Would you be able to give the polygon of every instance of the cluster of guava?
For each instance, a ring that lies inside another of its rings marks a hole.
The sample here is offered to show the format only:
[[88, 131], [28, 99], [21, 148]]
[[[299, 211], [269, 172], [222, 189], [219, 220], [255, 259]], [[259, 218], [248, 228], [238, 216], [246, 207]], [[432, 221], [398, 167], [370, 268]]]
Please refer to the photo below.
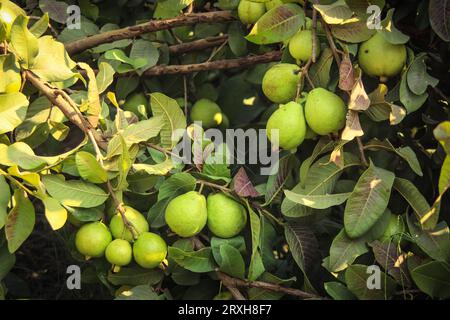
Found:
[[163, 238], [158, 235], [149, 231], [149, 225], [145, 217], [135, 209], [125, 206], [123, 215], [118, 212], [110, 221], [109, 227], [101, 222], [93, 222], [83, 225], [78, 231], [75, 236], [75, 244], [78, 251], [87, 258], [99, 258], [105, 256], [108, 262], [117, 267], [129, 265], [134, 258], [135, 262], [141, 267], [150, 269], [159, 266], [162, 261], [166, 258], [167, 250], [167, 245]]
[[[121, 267], [129, 265], [134, 260], [140, 267], [149, 269], [156, 268], [165, 260], [167, 253], [167, 245], [164, 239], [159, 235], [149, 231], [149, 225], [145, 217], [135, 209], [125, 206], [123, 214], [118, 213], [110, 219], [109, 227], [102, 222], [93, 222], [83, 225], [77, 232], [75, 236], [75, 245], [79, 253], [88, 258], [100, 258], [104, 256], [117, 270]], [[175, 234], [183, 238], [193, 237], [202, 231], [206, 225], [213, 234], [222, 238], [230, 238], [239, 234], [245, 226], [247, 221], [247, 211], [242, 205], [224, 193], [210, 194], [207, 199], [200, 193], [192, 191], [175, 198], [169, 202], [165, 212], [166, 223]]]
[[[267, 134], [270, 141], [275, 142], [273, 134], [277, 133], [278, 143], [281, 148], [288, 150], [294, 149], [301, 145], [305, 139], [312, 138], [318, 135], [325, 135], [337, 133], [344, 128], [346, 123], [347, 105], [340, 96], [324, 88], [315, 88], [307, 92], [299, 92], [301, 74], [303, 70], [301, 66], [311, 59], [313, 52], [313, 40], [318, 44], [315, 51], [316, 59], [320, 55], [321, 45], [317, 35], [313, 36], [311, 19], [306, 18], [306, 22], [294, 36], [285, 44], [291, 56], [296, 60], [296, 64], [290, 63], [279, 63], [271, 67], [264, 76], [262, 84], [262, 89], [267, 99], [281, 106], [271, 115], [267, 123]], [[407, 58], [407, 53], [405, 45], [392, 44], [385, 39], [381, 33], [377, 33], [361, 45], [357, 56], [359, 65], [365, 74], [372, 77], [378, 77], [382, 80], [398, 75], [404, 68]], [[241, 22], [245, 24], [254, 23], [268, 10], [284, 2], [282, 1], [272, 1], [263, 3], [241, 0], [238, 8], [238, 12]], [[322, 27], [319, 23], [316, 30], [320, 31]]]

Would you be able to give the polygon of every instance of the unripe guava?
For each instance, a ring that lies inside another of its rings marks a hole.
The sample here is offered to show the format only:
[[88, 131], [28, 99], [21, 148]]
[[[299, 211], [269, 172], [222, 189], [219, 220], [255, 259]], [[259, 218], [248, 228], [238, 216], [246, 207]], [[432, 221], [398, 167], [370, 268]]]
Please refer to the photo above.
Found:
[[123, 239], [130, 242], [134, 242], [133, 233], [136, 238], [140, 234], [149, 230], [149, 225], [145, 217], [140, 213], [136, 210], [130, 207], [125, 206], [125, 217], [129, 224], [132, 226], [133, 234], [131, 232], [125, 225], [121, 215], [122, 214], [118, 213], [111, 219], [110, 224], [111, 233], [115, 239]]
[[377, 33], [371, 38], [362, 44], [361, 45], [358, 54], [359, 65], [367, 75], [387, 78], [395, 76], [401, 72], [407, 60], [407, 53], [405, 45], [398, 45], [392, 44], [385, 40], [383, 36], [379, 33]]
[[223, 115], [221, 110], [219, 106], [214, 102], [210, 100], [206, 99], [199, 99], [193, 106], [191, 110], [190, 115], [192, 121], [201, 121], [203, 128], [207, 129], [219, 126], [223, 120]]
[[398, 245], [404, 235], [405, 231], [406, 231], [405, 224], [401, 216], [393, 214], [391, 214], [390, 217], [388, 225], [383, 234], [379, 239], [382, 242], [392, 242], [396, 245]]
[[0, 3], [0, 24], [2, 24], [4, 28], [5, 34], [1, 35], [3, 38], [0, 37], [0, 41], [9, 40], [10, 38], [10, 33], [12, 25], [17, 16], [22, 15], [26, 16], [26, 12], [18, 6], [12, 2], [7, 0], [2, 0]]
[[251, 24], [256, 23], [259, 19], [266, 11], [266, 7], [264, 3], [248, 1], [249, 0], [241, 0], [238, 6], [238, 14], [240, 21], [244, 24]]
[[262, 85], [262, 89], [264, 93], [268, 99], [275, 103], [286, 103], [292, 100], [295, 96], [297, 90], [297, 86], [300, 79], [300, 75], [299, 73], [300, 69], [297, 65], [293, 64], [280, 63], [273, 66], [266, 72], [263, 78]]
[[105, 255], [108, 262], [114, 265], [119, 266], [126, 266], [131, 262], [132, 258], [132, 249], [131, 245], [128, 241], [120, 239], [115, 239], [110, 243], [106, 249]]
[[201, 232], [201, 230], [205, 227], [207, 220], [207, 213], [206, 200], [204, 196], [197, 192], [191, 191], [175, 198], [169, 202], [165, 212], [165, 219], [167, 224], [173, 232], [182, 237], [191, 237]]
[[[312, 56], [313, 39], [311, 30], [302, 30], [292, 37], [289, 43], [289, 51], [292, 57], [303, 62], [308, 61]], [[316, 43], [318, 44], [316, 50], [316, 58], [320, 55], [320, 46], [318, 40], [316, 36]]]
[[289, 150], [296, 148], [304, 141], [306, 133], [306, 124], [302, 105], [295, 102], [291, 102], [280, 106], [279, 109], [274, 112], [269, 119], [266, 128], [268, 137], [272, 142], [272, 134], [271, 130], [278, 130], [279, 140], [279, 146], [284, 149]]
[[342, 99], [334, 93], [322, 88], [318, 88], [311, 90], [307, 98], [305, 109], [305, 115], [308, 126], [315, 132], [320, 135], [326, 135], [340, 130], [345, 126], [346, 120], [347, 107]]
[[231, 238], [239, 234], [245, 226], [247, 221], [247, 210], [239, 203], [226, 195], [222, 193], [217, 193], [208, 196], [207, 203], [207, 208], [208, 220], [207, 222], [209, 230], [215, 235], [222, 238]]
[[107, 226], [101, 222], [94, 222], [83, 225], [76, 234], [75, 239], [75, 244], [78, 251], [83, 255], [87, 257], [92, 257], [97, 258], [103, 256], [107, 247], [112, 240], [111, 234]]
[[142, 114], [141, 108], [147, 110], [149, 105], [149, 101], [145, 94], [143, 93], [135, 93], [126, 99], [126, 100], [123, 106], [123, 110], [132, 112], [137, 115]]
[[143, 232], [139, 237], [133, 245], [133, 253], [134, 259], [138, 265], [143, 268], [150, 269], [158, 267], [162, 261], [166, 258], [167, 252], [167, 245], [163, 238], [158, 235], [154, 233], [148, 232]]
[[270, 0], [266, 2], [265, 1], [265, 6], [267, 11], [268, 11], [278, 6], [283, 4], [283, 1], [281, 0]]
[[182, 26], [178, 27], [172, 28], [172, 31], [175, 36], [180, 40], [184, 42], [186, 42], [191, 41], [195, 39], [195, 35], [194, 28], [191, 26]]

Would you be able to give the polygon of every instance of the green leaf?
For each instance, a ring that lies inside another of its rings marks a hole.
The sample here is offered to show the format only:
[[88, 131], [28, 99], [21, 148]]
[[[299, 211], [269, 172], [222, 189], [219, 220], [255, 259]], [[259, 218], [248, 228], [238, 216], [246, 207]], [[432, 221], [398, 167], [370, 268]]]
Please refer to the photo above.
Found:
[[314, 64], [311, 67], [309, 74], [312, 81], [315, 87], [327, 88], [330, 81], [330, 75], [331, 67], [333, 63], [333, 54], [331, 49], [325, 48], [322, 53], [319, 60]]
[[99, 163], [95, 156], [90, 153], [84, 151], [80, 151], [75, 155], [75, 160], [78, 172], [83, 179], [90, 182], [98, 184], [105, 183], [108, 179], [107, 173], [103, 167]]
[[248, 275], [249, 280], [256, 280], [265, 270], [264, 265], [263, 267], [261, 256], [259, 252], [261, 235], [261, 223], [260, 218], [257, 213], [255, 213], [250, 205], [247, 200], [246, 204], [249, 214], [249, 219], [250, 223], [252, 246], [252, 251]]
[[145, 40], [140, 39], [134, 41], [132, 47], [131, 46], [130, 58], [136, 61], [138, 59], [146, 59], [146, 64], [142, 67], [136, 71], [138, 75], [142, 75], [146, 70], [156, 65], [158, 61], [159, 57], [159, 52], [157, 48], [150, 42]]
[[408, 113], [408, 114], [413, 112], [419, 109], [424, 104], [428, 97], [428, 93], [425, 93], [421, 95], [417, 95], [415, 94], [409, 89], [407, 81], [407, 73], [404, 73], [401, 80], [400, 85], [400, 100], [406, 109]]
[[339, 24], [331, 25], [330, 28], [333, 36], [340, 40], [351, 43], [360, 43], [366, 41], [371, 38], [376, 31], [367, 28], [367, 20], [359, 20], [351, 19], [343, 24]]
[[10, 201], [11, 195], [11, 193], [9, 185], [6, 181], [3, 175], [0, 175], [0, 230], [3, 228], [6, 222], [7, 216], [8, 205]]
[[161, 143], [163, 147], [169, 148], [173, 148], [178, 142], [184, 134], [184, 130], [187, 125], [185, 116], [182, 110], [176, 101], [161, 93], [153, 93], [151, 96], [151, 107], [154, 117], [163, 117], [164, 125], [161, 131]]
[[417, 55], [410, 67], [407, 73], [407, 83], [409, 88], [413, 94], [419, 95], [423, 95], [426, 91], [429, 86], [433, 87], [438, 86], [439, 80], [429, 75], [427, 71], [427, 66], [425, 62], [427, 55], [424, 53]]
[[326, 282], [325, 284], [324, 282], [324, 287], [327, 293], [335, 300], [355, 300], [356, 298], [350, 290], [341, 283], [339, 282]]
[[409, 230], [412, 238], [419, 247], [428, 255], [435, 260], [445, 262], [450, 260], [450, 237], [449, 228], [445, 221], [439, 222], [434, 229], [430, 230], [423, 230], [415, 224], [412, 217], [407, 216], [407, 221]]
[[353, 265], [348, 268], [345, 273], [345, 280], [347, 284], [348, 289], [360, 300], [386, 300], [392, 297], [395, 292], [396, 282], [393, 280], [383, 272], [380, 272], [381, 277], [380, 284], [380, 289], [369, 289], [367, 284], [370, 275], [371, 274], [367, 273], [368, 266], [362, 265]]
[[429, 0], [429, 18], [431, 26], [435, 33], [442, 39], [448, 43], [450, 40], [450, 27], [449, 23], [450, 19], [450, 14], [448, 8], [449, 5], [448, 0]]
[[115, 70], [114, 69], [109, 63], [105, 62], [101, 62], [99, 65], [99, 71], [96, 77], [97, 86], [99, 94], [100, 94], [107, 90], [108, 87], [113, 83], [114, 79]]
[[20, 92], [16, 92], [14, 93], [0, 94], [0, 134], [11, 132], [13, 130], [24, 121], [26, 115], [29, 102], [25, 95]]
[[147, 285], [154, 285], [160, 282], [163, 278], [164, 274], [161, 270], [157, 269], [152, 269], [150, 270], [137, 267], [122, 267], [119, 272], [115, 273], [109, 272], [107, 277], [108, 281], [117, 286], [124, 285], [130, 286]]
[[77, 180], [65, 181], [58, 176], [52, 175], [42, 176], [42, 180], [48, 193], [54, 198], [60, 201], [63, 205], [67, 206], [85, 208], [91, 208], [96, 207], [102, 204], [107, 200], [108, 196], [102, 189], [93, 184]]
[[323, 5], [318, 4], [314, 4], [314, 8], [319, 12], [324, 20], [328, 24], [341, 24], [345, 22], [353, 16], [353, 12], [347, 5], [345, 0], [339, 0], [331, 4]]
[[330, 272], [339, 272], [346, 269], [349, 266], [360, 256], [369, 251], [367, 249], [365, 236], [357, 239], [352, 239], [348, 237], [344, 229], [342, 229], [334, 239], [331, 245], [329, 258], [328, 262], [326, 266]]
[[164, 176], [174, 168], [174, 164], [172, 160], [169, 158], [163, 162], [156, 164], [140, 164], [142, 163], [132, 165], [133, 169], [137, 171], [143, 171], [150, 175], [153, 175]]
[[248, 52], [247, 47], [247, 42], [245, 38], [245, 30], [240, 22], [235, 21], [231, 23], [228, 29], [228, 43], [230, 47], [230, 49], [233, 53], [234, 55], [239, 57], [244, 55]]
[[141, 142], [145, 142], [157, 136], [165, 126], [163, 118], [158, 116], [151, 118], [147, 120], [143, 120], [129, 126], [125, 129], [122, 135], [128, 145], [136, 144]]
[[421, 224], [424, 229], [433, 229], [436, 225], [438, 216], [432, 217], [426, 215], [432, 209], [425, 198], [411, 181], [404, 179], [400, 178], [396, 178], [394, 182], [394, 187], [402, 196], [408, 203], [414, 211], [417, 218]]
[[53, 198], [49, 197], [45, 197], [42, 201], [45, 207], [45, 214], [46, 218], [53, 230], [58, 230], [62, 228], [65, 224], [68, 218], [68, 214], [66, 208], [62, 207], [59, 201]]
[[214, 260], [212, 254], [211, 248], [204, 248], [200, 250], [187, 252], [175, 247], [168, 247], [168, 256], [172, 259], [179, 265], [184, 268], [193, 272], [199, 273], [210, 272], [215, 270], [215, 265]]
[[39, 3], [39, 7], [42, 11], [43, 12], [48, 13], [51, 19], [59, 23], [64, 24], [67, 22], [67, 9], [69, 5], [67, 3], [59, 1], [53, 0], [40, 0]]
[[340, 205], [346, 201], [352, 193], [333, 194], [317, 195], [304, 195], [285, 190], [285, 194], [287, 198], [291, 201], [311, 208], [318, 209], [326, 209], [331, 207]]
[[295, 4], [289, 3], [287, 4], [280, 5], [268, 11], [260, 18], [246, 37], [247, 40], [256, 44], [270, 44], [284, 41], [292, 37], [299, 29], [303, 24], [305, 19], [303, 9]]
[[76, 67], [76, 63], [71, 59], [62, 43], [56, 41], [50, 36], [44, 36], [38, 39], [39, 53], [34, 64], [31, 69], [41, 80], [51, 82], [60, 82], [68, 80], [74, 77], [76, 75], [71, 71]]
[[6, 246], [2, 246], [1, 248], [0, 246], [0, 281], [4, 279], [14, 266], [16, 261], [16, 258], [14, 254], [11, 254]]
[[20, 73], [20, 69], [15, 57], [13, 54], [6, 54], [4, 55], [0, 55], [0, 93], [13, 92], [19, 91], [22, 83], [22, 78]]
[[158, 201], [160, 201], [171, 196], [183, 194], [194, 190], [196, 185], [196, 180], [193, 176], [188, 173], [177, 173], [170, 177], [161, 184], [159, 188], [158, 197]]
[[30, 29], [30, 32], [37, 38], [41, 37], [47, 30], [49, 26], [49, 17], [48, 13], [44, 13], [44, 15], [37, 21], [36, 21]]
[[115, 300], [139, 300], [144, 301], [163, 300], [164, 298], [164, 294], [160, 295], [157, 294], [151, 286], [147, 285], [140, 285], [142, 286], [137, 286], [130, 289], [122, 292]]
[[10, 253], [16, 252], [32, 232], [35, 224], [35, 210], [33, 205], [30, 200], [26, 197], [22, 191], [16, 190], [13, 197], [14, 203], [12, 210], [8, 213], [5, 229], [6, 238], [8, 242], [8, 248]]
[[8, 153], [8, 157], [12, 162], [20, 167], [25, 170], [33, 170], [42, 169], [47, 163], [45, 160], [38, 156], [36, 156], [30, 146], [25, 143], [21, 142], [17, 142], [9, 146], [7, 151]]
[[387, 207], [395, 177], [393, 173], [377, 167], [372, 163], [369, 167], [361, 176], [358, 181], [352, 194], [349, 198], [347, 202], [344, 214], [344, 225], [348, 236], [352, 238], [356, 238], [361, 236], [367, 232], [377, 221], [382, 215]]
[[14, 21], [11, 28], [11, 44], [12, 48], [18, 59], [21, 66], [28, 69], [34, 65], [37, 56], [39, 52], [39, 44], [37, 38], [28, 30], [27, 26], [29, 19], [27, 16], [19, 15]]
[[445, 121], [441, 123], [434, 129], [433, 133], [435, 137], [440, 143], [448, 155], [450, 155], [450, 121]]
[[393, 22], [393, 17], [395, 9], [393, 8], [387, 12], [386, 17], [381, 23], [382, 29], [377, 31], [383, 36], [384, 39], [392, 44], [404, 44], [408, 42], [410, 38], [410, 37], [404, 34], [396, 28]]
[[[277, 300], [281, 299], [284, 295], [283, 293], [270, 291], [262, 289], [255, 288], [248, 289], [249, 300]], [[289, 287], [292, 283], [296, 281], [296, 278], [294, 277], [287, 279], [282, 279], [270, 273], [266, 272], [259, 278], [260, 281], [270, 283], [276, 284], [282, 286]]]
[[411, 275], [418, 288], [433, 298], [448, 299], [450, 298], [450, 264], [445, 262], [431, 261], [415, 268], [411, 270]]
[[220, 253], [220, 261], [218, 261], [219, 266], [220, 270], [232, 276], [237, 278], [244, 279], [245, 273], [245, 264], [241, 254], [236, 248], [230, 245], [226, 244], [222, 244], [219, 249]]
[[154, 18], [169, 18], [174, 17], [179, 15], [183, 9], [190, 5], [194, 0], [161, 0], [163, 1], [158, 1], [157, 4], [155, 11], [153, 15]]
[[442, 166], [439, 179], [439, 193], [441, 194], [443, 193], [449, 188], [450, 184], [450, 155], [447, 155]]
[[93, 208], [73, 208], [66, 206], [66, 208], [75, 219], [82, 222], [92, 222], [101, 220], [103, 218], [104, 210], [104, 206], [101, 206]]

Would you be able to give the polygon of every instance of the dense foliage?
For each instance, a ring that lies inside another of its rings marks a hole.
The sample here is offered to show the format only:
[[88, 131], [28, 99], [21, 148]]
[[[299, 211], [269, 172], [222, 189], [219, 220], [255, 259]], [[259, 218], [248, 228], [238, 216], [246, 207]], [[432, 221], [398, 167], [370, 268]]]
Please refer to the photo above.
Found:
[[[450, 183], [449, 60], [450, 1], [444, 0], [329, 0], [317, 1], [257, 0], [118, 0], [36, 0], [18, 1], [0, 0], [0, 298], [237, 299], [448, 299], [450, 295], [450, 248], [448, 190]], [[222, 144], [215, 146], [207, 136], [209, 128], [226, 129], [268, 129], [267, 135], [248, 142], [244, 161], [221, 162], [228, 155], [242, 156]], [[260, 169], [268, 164], [248, 162], [268, 142], [279, 159], [276, 170], [265, 176]], [[68, 266], [81, 267], [81, 289], [69, 290], [66, 283]], [[179, 142], [188, 139], [187, 147], [200, 161], [188, 163], [177, 162]]]

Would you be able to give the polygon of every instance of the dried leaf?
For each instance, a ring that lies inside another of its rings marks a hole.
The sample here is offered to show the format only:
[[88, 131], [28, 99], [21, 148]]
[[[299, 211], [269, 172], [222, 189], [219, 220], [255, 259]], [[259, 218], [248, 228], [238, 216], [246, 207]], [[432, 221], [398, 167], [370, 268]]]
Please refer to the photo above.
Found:
[[361, 78], [359, 78], [356, 83], [352, 90], [350, 98], [349, 107], [350, 110], [361, 111], [367, 110], [370, 107], [371, 103], [370, 99], [368, 95], [365, 90], [364, 85]]
[[347, 117], [347, 121], [346, 126], [343, 132], [342, 133], [342, 140], [351, 141], [355, 138], [358, 137], [363, 136], [364, 134], [363, 130], [362, 130], [360, 122], [358, 113], [352, 110], [349, 110]]
[[349, 55], [348, 53], [343, 56], [343, 58], [339, 70], [339, 88], [344, 91], [350, 91], [354, 88], [355, 84], [355, 74], [351, 60]]

